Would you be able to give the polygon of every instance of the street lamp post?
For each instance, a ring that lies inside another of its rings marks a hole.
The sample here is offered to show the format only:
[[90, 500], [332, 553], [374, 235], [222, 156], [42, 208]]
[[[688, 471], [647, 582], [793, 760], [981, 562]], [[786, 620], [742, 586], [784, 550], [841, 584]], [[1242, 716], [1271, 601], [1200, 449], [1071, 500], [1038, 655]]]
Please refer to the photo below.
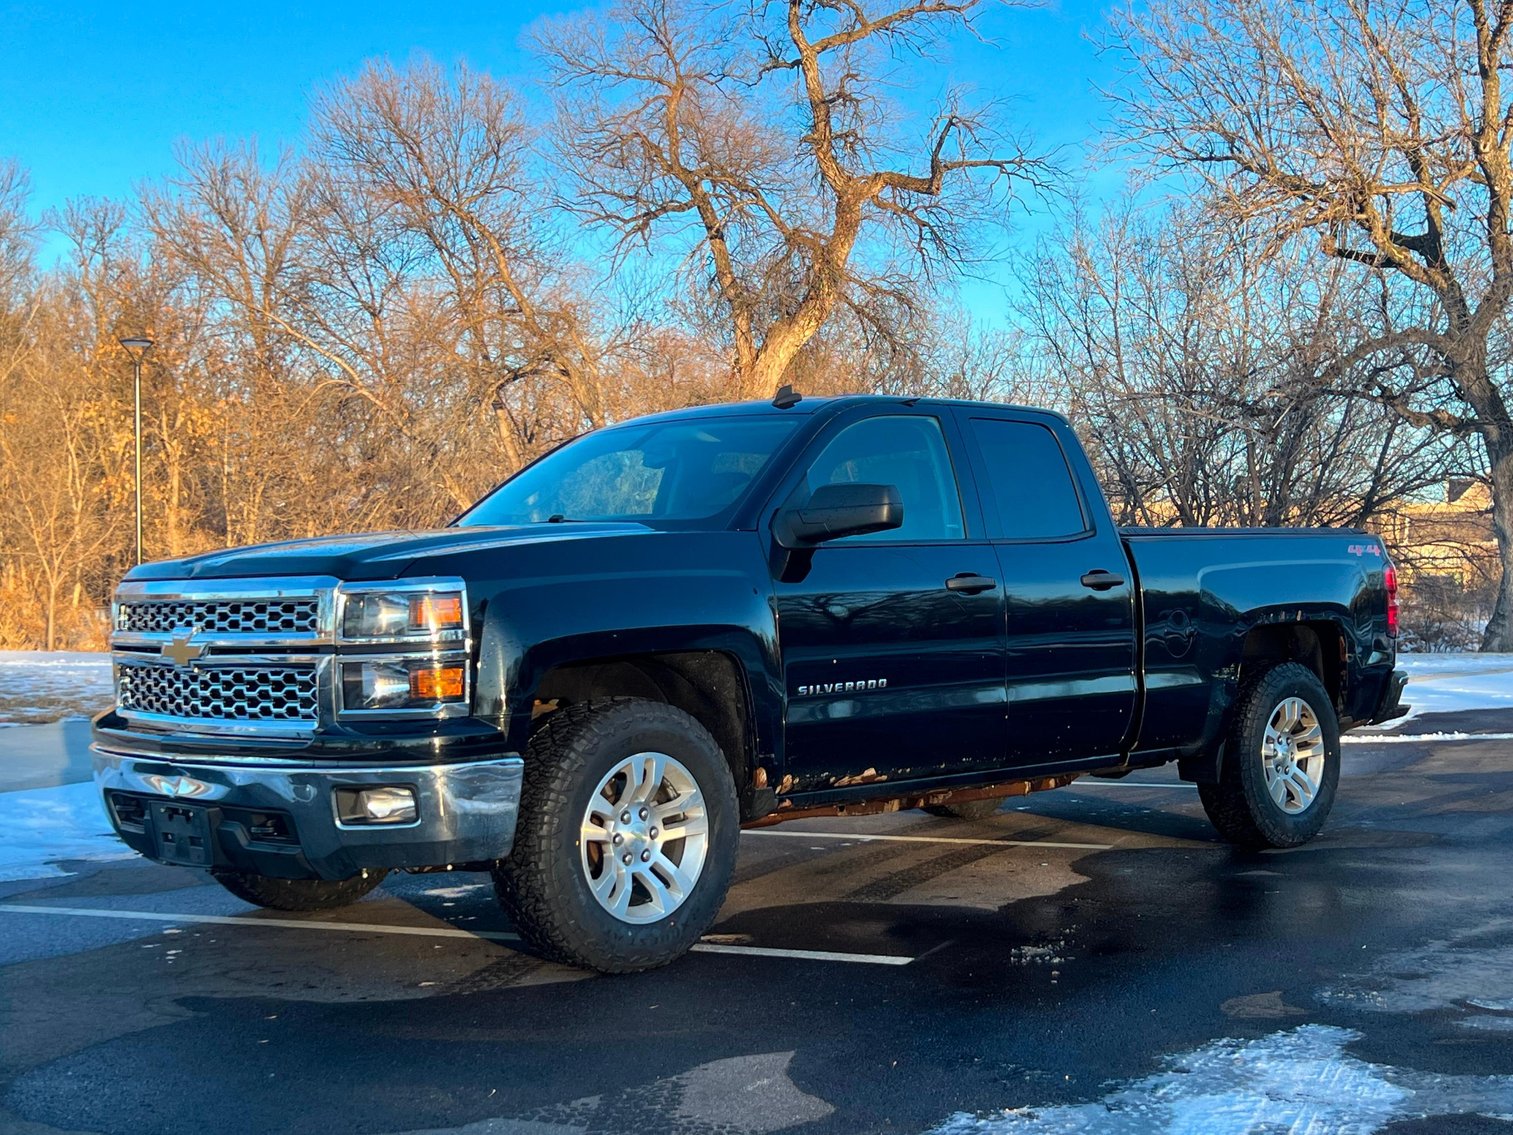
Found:
[[141, 400], [141, 377], [143, 356], [153, 345], [153, 340], [144, 336], [123, 337], [119, 341], [132, 357], [134, 382], [134, 439], [135, 455], [134, 478], [135, 502], [135, 562], [140, 565], [143, 561], [142, 457]]

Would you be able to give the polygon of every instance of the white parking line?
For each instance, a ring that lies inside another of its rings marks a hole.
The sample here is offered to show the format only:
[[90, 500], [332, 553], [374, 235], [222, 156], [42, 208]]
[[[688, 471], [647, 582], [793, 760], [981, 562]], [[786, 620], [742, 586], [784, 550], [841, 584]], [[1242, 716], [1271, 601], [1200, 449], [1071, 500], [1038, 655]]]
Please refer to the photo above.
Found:
[[968, 845], [989, 845], [1007, 847], [1021, 847], [1105, 851], [1113, 849], [1113, 845], [1101, 844], [1044, 841], [1040, 840], [1024, 841], [986, 838], [948, 837], [859, 833], [845, 833], [766, 829], [754, 829], [743, 832], [744, 835], [863, 842], [911, 842]]
[[700, 942], [692, 948], [696, 952], [734, 954], [752, 956], [862, 964], [897, 966], [907, 965], [916, 959], [910, 956], [892, 955], [881, 955], [826, 951], [785, 949], [706, 942]]
[[[449, 927], [419, 927], [290, 919], [256, 916], [224, 916], [109, 909], [12, 904], [0, 902], [0, 912], [40, 915], [62, 915], [177, 924], [181, 923], [332, 931], [446, 938], [480, 939], [512, 943], [521, 941], [519, 936], [509, 932], [473, 931]], [[908, 956], [774, 948], [700, 941], [691, 949], [695, 952], [890, 966], [909, 965], [915, 958]]]

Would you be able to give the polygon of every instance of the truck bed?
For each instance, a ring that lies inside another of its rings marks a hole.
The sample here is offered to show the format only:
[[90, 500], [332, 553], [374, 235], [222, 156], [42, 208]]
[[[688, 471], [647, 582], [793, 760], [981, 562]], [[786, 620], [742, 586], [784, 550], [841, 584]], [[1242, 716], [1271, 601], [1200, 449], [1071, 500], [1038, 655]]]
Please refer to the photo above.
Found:
[[1123, 528], [1119, 530], [1139, 582], [1143, 621], [1142, 663], [1145, 698], [1137, 749], [1148, 750], [1213, 746], [1237, 688], [1247, 640], [1259, 628], [1294, 644], [1288, 649], [1319, 654], [1319, 665], [1353, 676], [1342, 687], [1341, 718], [1365, 721], [1373, 713], [1392, 674], [1394, 654], [1384, 623], [1386, 550], [1379, 537], [1354, 528]]

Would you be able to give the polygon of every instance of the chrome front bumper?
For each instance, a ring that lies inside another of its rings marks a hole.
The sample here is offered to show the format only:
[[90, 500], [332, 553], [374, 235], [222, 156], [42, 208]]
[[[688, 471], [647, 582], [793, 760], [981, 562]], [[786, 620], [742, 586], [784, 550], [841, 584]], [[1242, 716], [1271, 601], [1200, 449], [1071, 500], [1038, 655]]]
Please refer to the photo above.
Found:
[[[365, 868], [430, 867], [491, 861], [507, 856], [513, 844], [524, 765], [518, 755], [430, 766], [300, 765], [149, 758], [113, 751], [97, 743], [92, 746], [95, 778], [116, 831], [127, 844], [149, 858], [183, 865], [250, 871], [275, 877], [343, 879]], [[418, 818], [407, 823], [353, 824], [338, 820], [337, 789], [403, 785], [415, 790]], [[161, 805], [193, 819], [194, 829], [207, 835], [195, 856], [160, 830]]]

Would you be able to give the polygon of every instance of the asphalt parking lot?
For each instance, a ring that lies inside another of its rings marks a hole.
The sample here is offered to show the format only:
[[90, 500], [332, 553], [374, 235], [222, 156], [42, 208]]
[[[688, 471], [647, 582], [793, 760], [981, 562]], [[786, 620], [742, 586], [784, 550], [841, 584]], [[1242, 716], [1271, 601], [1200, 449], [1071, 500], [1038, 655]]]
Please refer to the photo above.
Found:
[[[1333, 820], [1315, 843], [1287, 853], [1238, 854], [1216, 840], [1192, 789], [1164, 770], [1012, 800], [993, 819], [969, 824], [912, 812], [857, 820], [817, 820], [744, 834], [737, 883], [714, 931], [697, 952], [662, 972], [619, 978], [590, 977], [519, 953], [482, 875], [397, 876], [354, 908], [308, 916], [254, 911], [195, 873], [136, 861], [70, 863], [68, 877], [0, 883], [0, 1129], [9, 1132], [461, 1132], [478, 1135], [614, 1132], [1231, 1132], [1513, 1132], [1513, 710], [1421, 716], [1398, 738], [1352, 740]], [[1468, 739], [1424, 739], [1450, 731], [1486, 734]]]

